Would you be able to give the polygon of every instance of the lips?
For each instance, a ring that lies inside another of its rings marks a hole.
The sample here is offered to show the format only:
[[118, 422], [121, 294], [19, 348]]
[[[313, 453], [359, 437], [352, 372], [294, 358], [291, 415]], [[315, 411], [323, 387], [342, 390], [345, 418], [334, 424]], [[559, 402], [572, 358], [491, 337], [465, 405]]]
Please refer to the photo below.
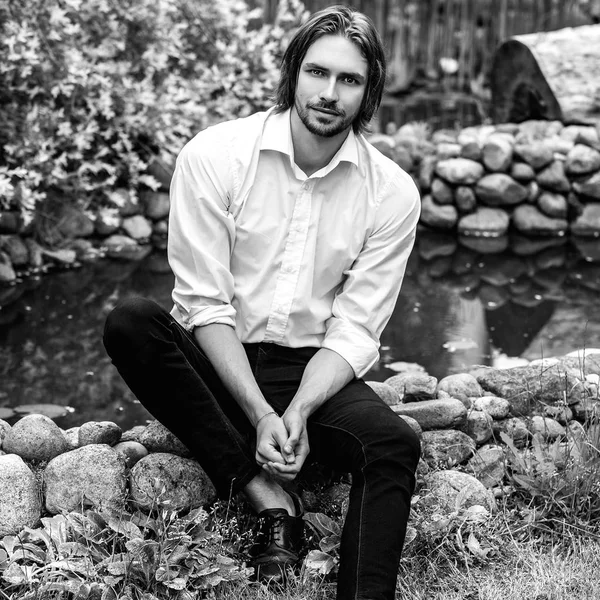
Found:
[[318, 112], [333, 116], [340, 116], [340, 114], [337, 110], [330, 109], [323, 107], [311, 106], [312, 109]]

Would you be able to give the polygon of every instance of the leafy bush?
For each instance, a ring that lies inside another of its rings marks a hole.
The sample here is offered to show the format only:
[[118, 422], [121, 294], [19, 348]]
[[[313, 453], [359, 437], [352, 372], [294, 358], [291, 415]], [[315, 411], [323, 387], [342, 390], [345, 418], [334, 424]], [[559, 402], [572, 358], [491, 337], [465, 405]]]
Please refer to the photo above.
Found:
[[172, 160], [185, 142], [199, 130], [218, 121], [244, 116], [267, 106], [278, 75], [278, 62], [289, 32], [300, 23], [306, 12], [300, 0], [282, 1], [273, 25], [262, 22], [262, 9], [250, 10], [243, 0], [56, 0], [24, 0], [0, 5], [0, 204], [0, 208], [20, 207], [26, 220], [31, 220], [38, 204], [51, 194], [94, 209], [120, 200], [113, 192], [116, 186], [127, 188], [134, 201], [139, 184], [154, 188], [157, 182], [145, 172], [149, 161], [156, 156]]

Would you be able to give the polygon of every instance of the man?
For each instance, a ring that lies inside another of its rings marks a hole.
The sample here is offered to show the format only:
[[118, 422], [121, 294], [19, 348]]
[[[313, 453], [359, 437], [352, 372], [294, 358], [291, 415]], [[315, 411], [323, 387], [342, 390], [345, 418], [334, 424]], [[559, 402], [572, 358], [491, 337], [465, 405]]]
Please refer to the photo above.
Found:
[[410, 177], [366, 142], [361, 133], [380, 104], [385, 80], [385, 59], [382, 45], [370, 19], [345, 7], [336, 6], [314, 14], [292, 39], [283, 59], [275, 107], [267, 112], [208, 128], [188, 143], [179, 156], [172, 183], [168, 255], [175, 277], [171, 316], [150, 300], [126, 300], [108, 316], [104, 344], [124, 379], [149, 411], [185, 443], [211, 478], [221, 498], [242, 492], [263, 521], [264, 543], [253, 562], [261, 579], [282, 580], [284, 567], [297, 562], [302, 506], [281, 484], [296, 478], [309, 454], [318, 461], [352, 473], [352, 487], [341, 542], [337, 599], [388, 600], [393, 597], [419, 454], [418, 437], [361, 379], [378, 358], [379, 336], [393, 309], [413, 243], [420, 209], [417, 190]]

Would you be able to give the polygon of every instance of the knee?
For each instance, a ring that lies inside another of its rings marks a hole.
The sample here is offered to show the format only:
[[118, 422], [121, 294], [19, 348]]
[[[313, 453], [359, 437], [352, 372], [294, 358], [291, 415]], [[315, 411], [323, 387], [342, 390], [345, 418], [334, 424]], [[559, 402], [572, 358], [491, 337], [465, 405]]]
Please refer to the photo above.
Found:
[[421, 445], [419, 437], [406, 421], [396, 414], [392, 414], [388, 425], [384, 434], [386, 451], [386, 455], [397, 463], [399, 463], [415, 472], [421, 455]]
[[152, 325], [160, 315], [164, 313], [163, 309], [153, 301], [138, 297], [123, 299], [109, 314], [105, 323], [103, 338], [104, 345], [109, 355], [113, 356], [115, 352], [129, 351], [144, 344], [152, 329]]

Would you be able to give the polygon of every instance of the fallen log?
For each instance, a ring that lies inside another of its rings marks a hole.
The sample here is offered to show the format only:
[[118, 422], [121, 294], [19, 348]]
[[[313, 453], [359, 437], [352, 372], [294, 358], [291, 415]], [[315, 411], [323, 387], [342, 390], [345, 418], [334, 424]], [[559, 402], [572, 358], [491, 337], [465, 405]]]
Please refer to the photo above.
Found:
[[492, 99], [492, 120], [497, 123], [506, 122], [520, 122], [530, 119], [560, 120], [569, 124], [592, 124], [600, 122], [600, 24], [596, 24], [545, 32], [515, 36], [500, 45], [494, 56], [490, 80]]

